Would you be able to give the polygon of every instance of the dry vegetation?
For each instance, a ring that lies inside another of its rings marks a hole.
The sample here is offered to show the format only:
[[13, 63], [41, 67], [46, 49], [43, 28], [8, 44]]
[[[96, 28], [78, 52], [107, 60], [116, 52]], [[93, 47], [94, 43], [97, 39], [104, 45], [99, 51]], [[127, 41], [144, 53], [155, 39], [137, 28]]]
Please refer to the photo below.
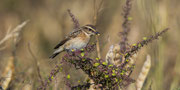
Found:
[[[134, 69], [130, 68], [129, 71], [125, 72], [124, 76], [129, 76], [125, 83], [118, 82], [120, 85], [115, 86], [116, 89], [141, 90], [167, 90], [180, 90], [180, 46], [179, 35], [180, 13], [180, 0], [102, 0], [1, 0], [0, 3], [0, 75], [0, 90], [2, 88], [12, 90], [34, 90], [38, 88], [40, 89], [55, 90], [66, 90], [72, 88], [80, 87], [84, 85], [88, 87], [91, 85], [90, 90], [94, 88], [109, 88], [113, 82], [107, 85], [98, 82], [107, 81], [105, 78], [101, 79], [93, 77], [95, 72], [87, 73], [88, 69], [81, 68], [87, 65], [91, 66], [95, 65], [96, 67], [87, 67], [91, 70], [100, 70], [97, 72], [101, 72], [100, 66], [106, 69], [109, 65], [113, 64], [115, 67], [111, 68], [112, 70], [117, 66], [125, 68], [136, 65]], [[102, 34], [98, 37], [93, 37], [90, 43], [97, 41], [100, 41], [95, 44], [100, 48], [95, 49], [96, 47], [90, 45], [83, 54], [78, 51], [71, 55], [63, 53], [53, 60], [47, 58], [53, 53], [53, 47], [67, 34], [73, 30], [71, 29], [88, 24], [96, 24], [98, 31]], [[159, 36], [163, 33], [157, 33], [167, 29], [167, 27], [171, 29], [160, 37]], [[84, 57], [88, 59], [86, 63], [81, 61]], [[138, 51], [137, 56], [132, 56], [137, 49]], [[80, 69], [74, 68], [74, 65], [81, 66]], [[149, 44], [139, 50], [140, 47], [147, 43]], [[130, 83], [137, 79], [137, 82], [130, 84]], [[127, 1], [131, 1], [132, 5], [127, 3]], [[115, 78], [118, 77], [118, 73], [116, 73]], [[75, 58], [77, 62], [72, 62]], [[101, 64], [97, 67], [97, 62]], [[120, 73], [119, 78], [123, 77]], [[70, 9], [71, 13], [66, 11]], [[154, 39], [152, 43], [148, 42]], [[104, 77], [109, 78], [106, 74]], [[152, 37], [145, 37], [153, 35]], [[121, 46], [117, 47], [119, 43]], [[106, 59], [107, 63], [104, 63]], [[123, 72], [120, 70], [117, 72]], [[115, 80], [111, 78], [110, 80]], [[158, 40], [154, 40], [158, 38]]]

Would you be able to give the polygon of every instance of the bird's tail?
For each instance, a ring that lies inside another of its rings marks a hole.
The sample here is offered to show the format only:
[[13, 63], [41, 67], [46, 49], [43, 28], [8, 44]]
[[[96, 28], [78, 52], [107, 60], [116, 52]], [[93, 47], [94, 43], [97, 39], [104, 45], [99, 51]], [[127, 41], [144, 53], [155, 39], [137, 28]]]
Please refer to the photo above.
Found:
[[59, 48], [53, 53], [54, 54], [49, 57], [51, 59], [55, 58], [58, 54], [64, 51], [63, 48]]

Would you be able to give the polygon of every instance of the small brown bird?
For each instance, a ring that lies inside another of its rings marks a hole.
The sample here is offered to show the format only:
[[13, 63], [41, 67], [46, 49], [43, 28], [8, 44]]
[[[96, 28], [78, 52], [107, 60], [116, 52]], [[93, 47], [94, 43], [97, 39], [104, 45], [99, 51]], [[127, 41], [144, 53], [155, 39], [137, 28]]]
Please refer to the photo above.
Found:
[[52, 59], [58, 55], [60, 53], [64, 51], [68, 51], [80, 49], [86, 47], [86, 46], [88, 43], [91, 37], [91, 36], [96, 35], [100, 35], [98, 31], [97, 33], [95, 26], [91, 25], [85, 25], [85, 26], [78, 28], [72, 32], [66, 37], [65, 38], [65, 39], [61, 41], [58, 45], [56, 45], [54, 49], [55, 49], [55, 50], [52, 56], [49, 57]]

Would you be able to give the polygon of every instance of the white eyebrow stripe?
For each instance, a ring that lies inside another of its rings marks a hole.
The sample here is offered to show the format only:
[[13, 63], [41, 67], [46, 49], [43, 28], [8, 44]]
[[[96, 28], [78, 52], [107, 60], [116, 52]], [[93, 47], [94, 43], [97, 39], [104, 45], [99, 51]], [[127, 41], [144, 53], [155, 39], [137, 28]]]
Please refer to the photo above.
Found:
[[96, 32], [96, 30], [89, 26], [85, 26], [85, 27], [89, 28], [95, 32]]

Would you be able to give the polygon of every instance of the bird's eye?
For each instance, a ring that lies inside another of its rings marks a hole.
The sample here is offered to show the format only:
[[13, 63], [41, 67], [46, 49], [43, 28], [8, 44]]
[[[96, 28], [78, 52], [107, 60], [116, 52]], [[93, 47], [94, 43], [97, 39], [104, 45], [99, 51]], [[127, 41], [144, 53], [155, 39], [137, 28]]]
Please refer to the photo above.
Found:
[[91, 29], [87, 29], [90, 31], [91, 31]]

